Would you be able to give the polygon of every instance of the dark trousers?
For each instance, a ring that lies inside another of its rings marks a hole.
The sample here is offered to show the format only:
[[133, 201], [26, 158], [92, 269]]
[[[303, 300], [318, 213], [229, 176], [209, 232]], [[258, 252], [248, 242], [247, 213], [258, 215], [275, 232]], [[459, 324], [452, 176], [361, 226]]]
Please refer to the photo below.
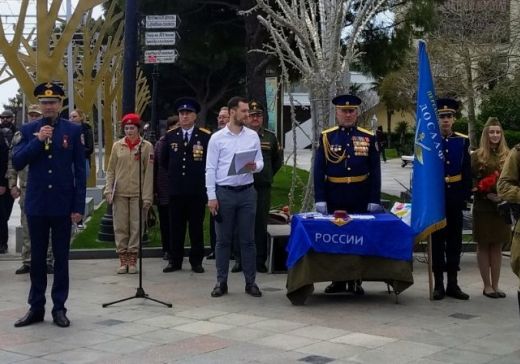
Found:
[[383, 144], [379, 144], [379, 150], [382, 158], [385, 163], [387, 160], [385, 152], [385, 148]]
[[[254, 186], [257, 193], [255, 227], [256, 260], [257, 264], [265, 264], [267, 257], [267, 223], [271, 202], [271, 186], [259, 187]], [[233, 251], [236, 259], [240, 262], [240, 247], [236, 238], [234, 239], [233, 246]]]
[[159, 220], [161, 239], [162, 249], [163, 253], [169, 252], [170, 236], [170, 232], [169, 209], [169, 205], [157, 205], [158, 214], [159, 216]]
[[191, 247], [189, 257], [190, 264], [193, 266], [201, 265], [204, 254], [203, 231], [203, 224], [205, 215], [206, 201], [206, 196], [200, 195], [194, 195], [190, 196], [170, 196], [170, 247], [171, 263], [176, 266], [181, 266], [184, 254], [184, 244], [187, 227], [188, 229]]
[[217, 186], [216, 193], [219, 205], [219, 214], [222, 218], [222, 222], [216, 223], [216, 232], [217, 236], [216, 251], [217, 282], [222, 283], [227, 282], [229, 267], [229, 262], [232, 245], [233, 235], [237, 230], [237, 239], [241, 249], [241, 262], [246, 284], [251, 284], [255, 282], [256, 276], [256, 251], [254, 239], [254, 227], [256, 211], [256, 191], [252, 186], [241, 191], [235, 191], [222, 188]]
[[7, 247], [8, 241], [8, 223], [12, 210], [14, 201], [8, 189], [6, 192], [2, 195], [0, 195], [0, 247]]
[[447, 224], [445, 228], [437, 231], [432, 234], [432, 269], [434, 273], [441, 274], [445, 271], [449, 273], [455, 273], [459, 270], [462, 242], [463, 214], [461, 208], [447, 205], [446, 210], [446, 220]]
[[31, 286], [28, 302], [32, 310], [39, 311], [43, 311], [46, 302], [45, 293], [47, 285], [47, 277], [46, 264], [49, 235], [51, 234], [52, 249], [54, 254], [54, 277], [51, 295], [53, 302], [53, 312], [61, 310], [65, 310], [65, 303], [68, 297], [69, 287], [69, 270], [68, 263], [71, 233], [71, 223], [70, 216], [27, 216], [30, 238], [31, 236], [31, 268], [30, 272]]

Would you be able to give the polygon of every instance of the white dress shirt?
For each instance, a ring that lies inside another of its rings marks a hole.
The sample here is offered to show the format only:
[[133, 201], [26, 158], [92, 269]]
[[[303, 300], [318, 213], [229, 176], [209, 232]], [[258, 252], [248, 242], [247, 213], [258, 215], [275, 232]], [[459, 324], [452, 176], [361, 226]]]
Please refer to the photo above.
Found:
[[185, 137], [185, 134], [187, 134], [187, 136], [188, 142], [191, 138], [191, 136], [193, 132], [194, 128], [194, 127], [193, 125], [190, 129], [186, 130], [187, 129], [182, 129], [183, 135], [183, 141]]
[[[244, 126], [238, 134], [235, 134], [226, 126], [211, 136], [207, 149], [206, 172], [206, 188], [209, 201], [216, 199], [216, 185], [239, 186], [250, 184], [254, 182], [253, 174], [262, 171], [264, 164], [261, 149], [259, 136], [256, 132]], [[230, 168], [235, 153], [251, 150], [256, 150], [255, 161], [256, 165], [256, 169], [252, 172], [228, 176], [228, 172]]]

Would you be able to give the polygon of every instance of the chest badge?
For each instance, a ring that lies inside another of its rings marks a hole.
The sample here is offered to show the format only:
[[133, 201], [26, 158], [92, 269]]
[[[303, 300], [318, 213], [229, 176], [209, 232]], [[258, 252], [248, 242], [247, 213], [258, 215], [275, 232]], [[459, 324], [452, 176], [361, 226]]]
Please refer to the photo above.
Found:
[[62, 145], [63, 149], [68, 149], [69, 145], [69, 136], [67, 135], [63, 135]]

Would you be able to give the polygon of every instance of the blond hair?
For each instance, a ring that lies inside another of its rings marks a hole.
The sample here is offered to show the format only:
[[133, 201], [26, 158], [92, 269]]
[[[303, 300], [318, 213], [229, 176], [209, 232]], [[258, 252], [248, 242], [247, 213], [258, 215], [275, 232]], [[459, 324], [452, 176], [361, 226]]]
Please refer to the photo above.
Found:
[[[500, 122], [497, 117], [489, 117], [483, 129], [480, 140], [480, 145], [476, 152], [479, 163], [486, 166], [488, 162], [493, 154], [497, 154], [499, 161], [499, 167], [501, 171], [506, 159], [509, 152], [509, 148], [505, 139], [504, 131]], [[489, 139], [489, 128], [492, 126], [496, 126], [500, 127], [501, 133], [501, 138], [495, 150], [492, 149], [491, 143]]]

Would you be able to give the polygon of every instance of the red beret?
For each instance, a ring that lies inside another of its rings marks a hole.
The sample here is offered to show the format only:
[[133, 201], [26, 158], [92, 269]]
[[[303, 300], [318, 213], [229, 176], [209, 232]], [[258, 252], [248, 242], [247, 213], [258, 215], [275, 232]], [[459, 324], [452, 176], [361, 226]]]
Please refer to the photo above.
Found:
[[140, 126], [140, 115], [135, 113], [129, 113], [125, 115], [124, 115], [122, 119], [122, 126], [129, 125], [134, 125], [138, 127]]

